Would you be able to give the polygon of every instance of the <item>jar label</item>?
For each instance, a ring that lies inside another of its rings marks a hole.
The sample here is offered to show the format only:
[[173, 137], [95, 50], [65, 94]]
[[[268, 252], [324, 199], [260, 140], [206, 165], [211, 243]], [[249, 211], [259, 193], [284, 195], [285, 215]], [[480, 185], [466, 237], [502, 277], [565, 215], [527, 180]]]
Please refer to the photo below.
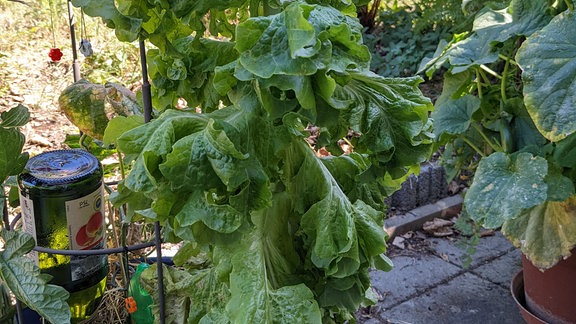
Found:
[[66, 201], [66, 215], [68, 227], [68, 232], [70, 236], [70, 249], [88, 250], [96, 247], [104, 240], [104, 211], [102, 197], [103, 188], [101, 186], [99, 189], [88, 195], [77, 199]]
[[[105, 237], [104, 214], [103, 191], [103, 186], [89, 195], [77, 199], [66, 201], [65, 205], [66, 211], [66, 216], [68, 228], [70, 249], [81, 250], [100, 249], [104, 247]], [[106, 261], [106, 257], [101, 255], [95, 255], [93, 256], [71, 257], [71, 273], [73, 281], [85, 278], [100, 270]]]
[[[34, 205], [33, 200], [21, 194], [20, 193], [20, 198], [21, 214], [23, 225], [23, 231], [31, 235], [36, 241], [36, 227], [34, 215]], [[38, 252], [32, 250], [27, 254], [30, 259], [35, 262], [38, 267], [39, 263]]]

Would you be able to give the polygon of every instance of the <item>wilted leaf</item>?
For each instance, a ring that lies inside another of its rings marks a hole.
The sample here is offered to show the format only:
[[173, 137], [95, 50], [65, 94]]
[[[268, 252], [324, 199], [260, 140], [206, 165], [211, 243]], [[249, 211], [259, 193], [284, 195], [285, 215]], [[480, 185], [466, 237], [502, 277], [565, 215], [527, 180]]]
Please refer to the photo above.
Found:
[[537, 267], [543, 270], [548, 269], [553, 266], [560, 260], [571, 255], [571, 251], [576, 245], [576, 197], [573, 196], [562, 202], [554, 201], [548, 201], [522, 213], [520, 216], [515, 219], [506, 221], [502, 228], [502, 232], [513, 242], [515, 246], [519, 247], [529, 260]]

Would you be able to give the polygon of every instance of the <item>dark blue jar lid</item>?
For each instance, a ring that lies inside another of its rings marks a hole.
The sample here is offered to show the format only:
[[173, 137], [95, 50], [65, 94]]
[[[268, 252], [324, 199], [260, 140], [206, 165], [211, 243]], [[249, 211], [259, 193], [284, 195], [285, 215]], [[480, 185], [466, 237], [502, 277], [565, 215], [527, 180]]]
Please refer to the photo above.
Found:
[[84, 150], [78, 149], [71, 149], [69, 150], [57, 150], [42, 153], [29, 159], [22, 175], [25, 181], [33, 184], [42, 186], [51, 185], [60, 185], [73, 183], [90, 176], [101, 168], [98, 160], [95, 156]]

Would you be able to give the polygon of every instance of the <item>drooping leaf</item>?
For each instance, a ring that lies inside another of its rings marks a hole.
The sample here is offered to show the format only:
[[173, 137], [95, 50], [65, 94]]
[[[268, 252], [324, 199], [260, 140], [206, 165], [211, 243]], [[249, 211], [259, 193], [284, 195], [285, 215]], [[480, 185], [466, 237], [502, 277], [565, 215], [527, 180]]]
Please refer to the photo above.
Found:
[[[228, 313], [234, 323], [321, 323], [321, 313], [312, 291], [303, 283], [291, 285], [284, 284], [276, 288], [269, 278], [275, 274], [268, 274], [268, 271], [282, 270], [277, 267], [270, 267], [268, 262], [274, 262], [275, 254], [267, 257], [273, 260], [267, 260], [265, 241], [258, 237], [244, 240], [245, 249], [239, 249], [232, 259], [233, 270], [230, 276], [230, 288], [231, 298], [227, 308]], [[252, 296], [249, 300], [243, 296]]]
[[141, 110], [136, 101], [135, 95], [127, 89], [117, 84], [111, 83], [105, 85], [93, 84], [83, 78], [64, 89], [60, 95], [58, 100], [60, 109], [68, 119], [84, 133], [95, 139], [102, 140], [109, 120], [116, 116], [142, 115]]
[[337, 88], [334, 96], [341, 100], [351, 100], [350, 110], [345, 115], [349, 121], [349, 127], [362, 134], [354, 150], [361, 153], [370, 152], [373, 164], [383, 166], [396, 178], [404, 176], [406, 171], [405, 166], [417, 165], [425, 160], [430, 153], [433, 135], [431, 131], [432, 124], [428, 114], [434, 109], [428, 98], [422, 96], [416, 86], [423, 80], [419, 77], [409, 78], [384, 78], [369, 72], [351, 74], [352, 80], [345, 86]]
[[538, 205], [531, 209], [527, 210], [515, 219], [507, 220], [502, 227], [502, 232], [513, 242], [515, 246], [519, 247], [529, 260], [537, 267], [543, 270], [548, 269], [553, 266], [564, 257], [571, 256], [571, 251], [576, 245], [576, 223], [574, 220], [576, 217], [576, 197], [572, 196], [564, 201], [548, 201]]
[[35, 241], [29, 234], [1, 229], [0, 234], [4, 244], [4, 250], [0, 252], [0, 278], [9, 288], [14, 294], [17, 299], [23, 302], [29, 307], [37, 312], [47, 320], [53, 323], [66, 323], [70, 321], [70, 310], [66, 301], [70, 294], [62, 287], [46, 283], [50, 278], [40, 273], [40, 269], [36, 266], [32, 260], [24, 255], [32, 250], [35, 245]]
[[539, 32], [528, 38], [519, 49], [516, 58], [523, 71], [522, 75], [524, 96], [527, 109], [540, 132], [549, 140], [556, 141], [563, 139], [576, 131], [576, 63], [573, 59], [576, 54], [576, 35], [572, 31], [576, 29], [576, 13], [568, 11], [557, 16], [545, 27]]
[[[480, 34], [489, 32], [491, 37], [496, 36], [491, 40], [494, 42], [503, 42], [512, 37], [521, 35], [528, 37], [548, 24], [552, 17], [548, 11], [548, 3], [545, 1], [533, 1], [513, 0], [507, 8], [500, 10], [487, 10], [481, 14], [475, 19], [473, 30]], [[497, 30], [497, 34], [492, 32]]]
[[456, 74], [465, 71], [472, 67], [489, 64], [498, 61], [498, 52], [494, 47], [499, 43], [504, 42], [513, 37], [529, 36], [547, 24], [551, 17], [547, 10], [549, 5], [544, 1], [533, 1], [513, 0], [509, 7], [499, 10], [482, 10], [475, 19], [473, 30], [469, 35], [455, 35], [454, 40], [445, 46], [443, 51], [427, 64], [427, 73], [429, 77], [435, 71], [442, 67], [445, 63], [450, 63], [450, 72]]
[[[347, 259], [344, 255], [354, 247], [357, 239], [354, 224], [352, 205], [328, 170], [304, 143], [295, 143], [287, 155], [285, 173], [289, 180], [287, 187], [289, 193], [294, 196], [295, 204], [295, 211], [303, 214], [301, 222], [303, 230], [307, 237], [307, 243], [310, 247], [311, 259], [315, 266], [325, 270], [328, 274], [332, 275], [342, 270], [346, 271], [355, 271], [351, 269], [339, 269], [339, 263], [343, 264], [349, 261], [356, 264], [356, 269], [360, 264], [360, 259]], [[312, 174], [316, 174], [316, 178], [312, 183], [308, 177]], [[309, 184], [303, 186], [304, 182]], [[314, 173], [309, 172], [314, 169]]]
[[521, 153], [510, 156], [500, 152], [496, 152], [480, 161], [474, 180], [464, 199], [465, 206], [472, 219], [488, 228], [496, 228], [501, 226], [506, 220], [515, 218], [528, 209], [544, 202], [547, 198], [547, 186], [544, 179], [548, 172], [547, 161], [541, 157], [526, 153]]

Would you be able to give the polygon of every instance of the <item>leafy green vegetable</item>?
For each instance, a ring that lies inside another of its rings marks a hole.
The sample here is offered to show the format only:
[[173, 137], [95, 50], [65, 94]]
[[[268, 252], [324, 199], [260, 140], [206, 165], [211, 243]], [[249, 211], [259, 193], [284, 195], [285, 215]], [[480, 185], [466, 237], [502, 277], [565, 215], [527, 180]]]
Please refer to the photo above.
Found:
[[[367, 270], [374, 268], [389, 270], [392, 264], [383, 254], [386, 250], [386, 234], [383, 228], [384, 200], [431, 152], [433, 138], [429, 116], [433, 105], [418, 91], [419, 77], [401, 79], [383, 78], [369, 71], [370, 53], [362, 41], [361, 26], [351, 15], [354, 7], [350, 1], [295, 2], [255, 1], [226, 1], [206, 2], [169, 1], [171, 6], [124, 0], [119, 2], [120, 13], [144, 20], [139, 35], [157, 46], [147, 52], [155, 106], [161, 112], [148, 124], [123, 129], [111, 123], [107, 132], [112, 137], [125, 130], [115, 141], [118, 147], [132, 163], [131, 171], [110, 198], [115, 205], [128, 204], [129, 217], [161, 222], [166, 240], [185, 242], [176, 259], [184, 269], [167, 268], [165, 280], [169, 322], [255, 322], [310, 323], [354, 320], [353, 312], [360, 306], [375, 303]], [[344, 156], [338, 142], [352, 130], [362, 135], [350, 140], [355, 152]], [[320, 128], [317, 146], [311, 147], [307, 141], [309, 123]], [[150, 291], [157, 289], [153, 270], [146, 270], [142, 277]], [[201, 36], [214, 31], [230, 33], [231, 39], [210, 40]], [[194, 109], [175, 110], [173, 105], [181, 97]], [[323, 147], [333, 153], [331, 157], [318, 157], [314, 151]], [[233, 12], [235, 21], [221, 21]]]

